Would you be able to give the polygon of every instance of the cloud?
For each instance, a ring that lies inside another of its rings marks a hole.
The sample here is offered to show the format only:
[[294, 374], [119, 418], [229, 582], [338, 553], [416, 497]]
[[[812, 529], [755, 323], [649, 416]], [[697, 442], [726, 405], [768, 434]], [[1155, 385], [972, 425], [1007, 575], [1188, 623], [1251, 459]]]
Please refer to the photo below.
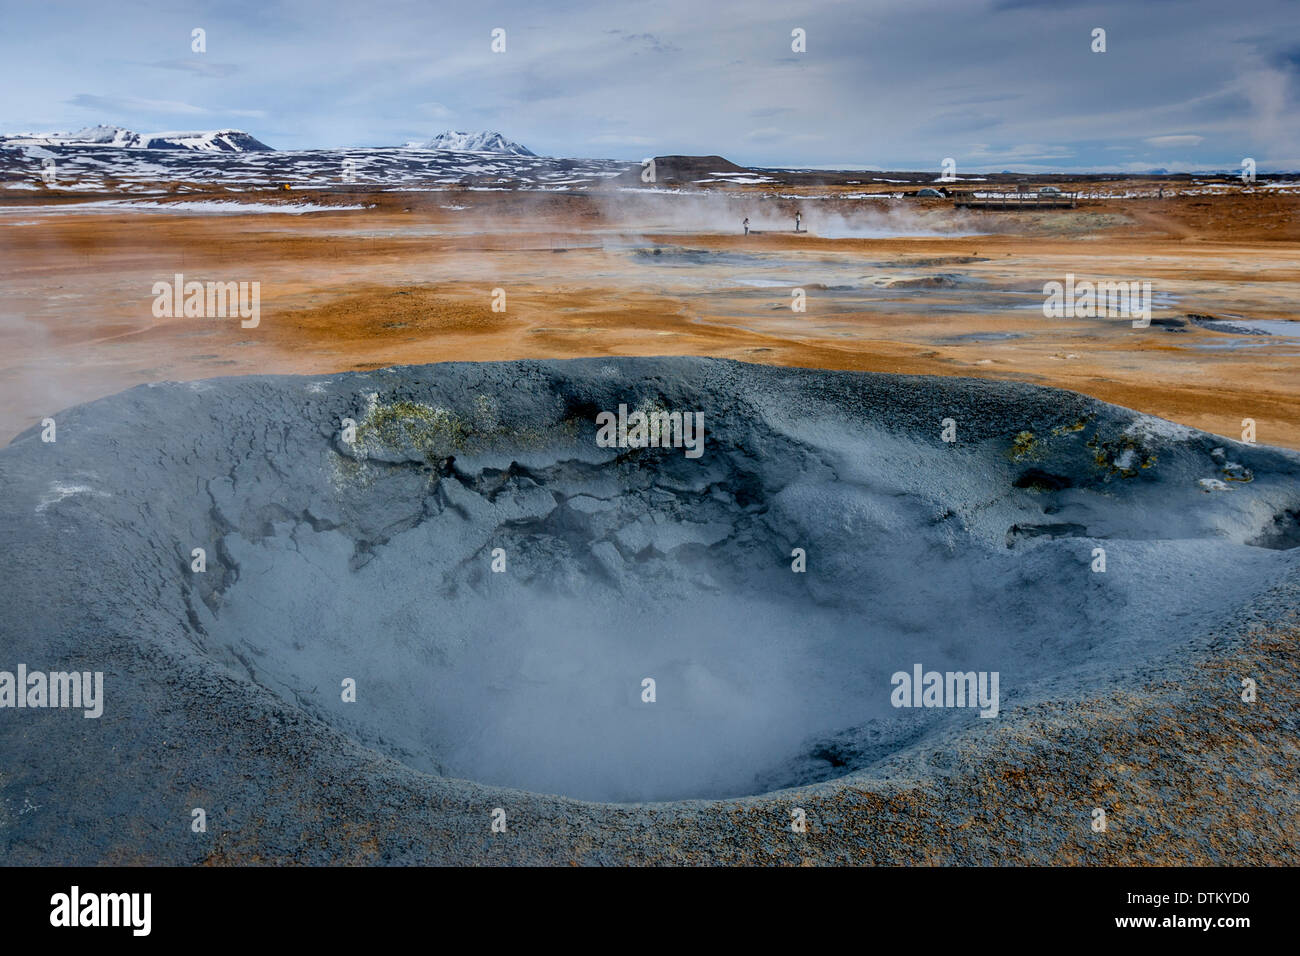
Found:
[[201, 115], [208, 112], [202, 108], [178, 101], [153, 100], [134, 97], [104, 96], [81, 93], [70, 98], [67, 102], [75, 106], [109, 113], [160, 113], [186, 115]]
[[973, 144], [961, 155], [956, 157], [960, 166], [963, 156], [967, 161], [980, 160], [989, 163], [1032, 160], [1063, 159], [1074, 155], [1074, 148], [1065, 145], [1051, 146], [1040, 144], [1023, 144], [1005, 147], [993, 146], [989, 144]]
[[265, 118], [267, 113], [263, 110], [228, 109], [214, 110], [177, 101], [157, 100], [117, 96], [100, 96], [82, 93], [71, 97], [67, 102], [71, 105], [104, 113], [157, 114], [199, 116], [217, 115], [250, 118]]
[[1187, 147], [1199, 145], [1206, 137], [1193, 134], [1185, 134], [1183, 135], [1165, 135], [1145, 138], [1144, 142], [1150, 145], [1158, 147]]
[[441, 103], [435, 102], [427, 102], [416, 105], [416, 110], [426, 117], [437, 120], [446, 120], [455, 117], [456, 113]]
[[810, 142], [825, 138], [818, 134], [802, 133], [776, 127], [765, 127], [750, 131], [744, 138], [751, 142], [784, 143]]
[[650, 145], [655, 141], [649, 137], [612, 133], [606, 133], [589, 138], [588, 142], [595, 144], [605, 144]]
[[643, 49], [656, 53], [667, 53], [680, 52], [681, 48], [674, 44], [648, 32], [636, 33], [628, 33], [620, 29], [613, 29], [605, 32], [617, 36], [624, 41], [632, 43]]
[[238, 73], [240, 68], [234, 64], [217, 62], [210, 60], [205, 56], [193, 56], [195, 57], [153, 62], [145, 65], [156, 68], [193, 73], [199, 75], [217, 78], [224, 78]]
[[1003, 125], [1003, 119], [1000, 115], [978, 113], [971, 111], [953, 111], [936, 116], [921, 127], [924, 132], [946, 135], [986, 130]]
[[[781, 0], [663, 0], [640, 7], [637, 18], [598, 0], [568, 0], [542, 9], [524, 0], [500, 0], [491, 23], [478, 21], [479, 3], [435, 5], [408, 0], [374, 0], [362, 15], [342, 0], [226, 4], [203, 25], [227, 53], [191, 55], [187, 36], [147, 3], [101, 17], [93, 0], [68, 0], [86, 16], [69, 16], [62, 5], [25, 5], [8, 26], [25, 40], [6, 50], [0, 110], [7, 128], [64, 127], [87, 119], [154, 130], [172, 124], [236, 125], [240, 116], [253, 133], [288, 148], [392, 144], [443, 125], [499, 131], [541, 153], [574, 156], [597, 146], [633, 161], [658, 142], [657, 152], [720, 154], [745, 164], [833, 168], [868, 157], [891, 169], [929, 169], [953, 155], [962, 169], [1023, 163], [1078, 167], [1131, 157], [1108, 147], [1122, 145], [1134, 155], [1177, 155], [1206, 168], [1299, 153], [1300, 5], [1292, 0], [1252, 0], [1251, 18], [1223, 18], [1218, 0], [1146, 5], [1114, 0], [991, 0], [981, 3], [915, 0], [906, 9], [878, 0], [857, 4], [820, 0], [802, 6], [796, 23], [808, 31], [809, 53], [791, 53], [789, 5]], [[487, 30], [498, 23], [511, 29], [508, 54], [492, 54]], [[1110, 53], [1091, 53], [1090, 29], [1107, 25]]]
[[1300, 75], [1300, 45], [1274, 51], [1269, 57], [1269, 65], [1277, 69]]

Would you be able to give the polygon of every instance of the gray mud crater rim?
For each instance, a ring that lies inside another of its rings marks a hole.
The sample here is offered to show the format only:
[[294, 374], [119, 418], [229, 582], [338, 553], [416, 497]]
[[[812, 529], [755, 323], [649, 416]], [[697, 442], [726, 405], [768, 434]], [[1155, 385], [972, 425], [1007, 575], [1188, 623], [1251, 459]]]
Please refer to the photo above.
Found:
[[[33, 428], [0, 452], [6, 538], [4, 620], [26, 661], [100, 661], [111, 675], [106, 727], [126, 746], [154, 739], [159, 721], [220, 753], [224, 688], [238, 685], [271, 721], [305, 722], [322, 752], [358, 746], [425, 774], [609, 804], [724, 799], [866, 775], [890, 756], [984, 730], [1033, 704], [1135, 689], [1293, 571], [1300, 556], [1298, 455], [1236, 443], [1063, 391], [1012, 383], [775, 368], [708, 359], [657, 358], [433, 365], [313, 377], [249, 377], [144, 386], [58, 415], [58, 443], [46, 446]], [[703, 413], [707, 444], [697, 460], [676, 449], [604, 449], [595, 444], [595, 415], [620, 406]], [[894, 708], [890, 676], [919, 664], [927, 670], [1000, 673], [999, 717], [985, 720], [975, 708]], [[76, 577], [33, 616], [33, 595]], [[193, 547], [207, 551], [206, 572], [190, 571]], [[356, 703], [341, 700], [342, 680], [356, 680]], [[793, 549], [804, 549], [807, 571], [792, 572]], [[642, 701], [643, 679], [655, 680], [656, 702]], [[954, 420], [957, 441], [942, 441], [943, 419]], [[356, 440], [343, 441], [343, 419], [356, 421]], [[128, 730], [111, 709], [148, 725]], [[1105, 549], [1106, 572], [1093, 571], [1096, 549]]]

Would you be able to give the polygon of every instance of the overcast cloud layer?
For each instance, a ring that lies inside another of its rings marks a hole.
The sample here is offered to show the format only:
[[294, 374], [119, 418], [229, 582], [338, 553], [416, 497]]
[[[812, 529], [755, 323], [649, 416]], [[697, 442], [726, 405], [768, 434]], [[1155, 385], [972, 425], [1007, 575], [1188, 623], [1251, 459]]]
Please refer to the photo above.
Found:
[[[225, 0], [220, 3], [0, 3], [0, 128], [5, 132], [70, 130], [102, 122], [142, 131], [240, 127], [279, 149], [399, 145], [449, 128], [498, 130], [540, 154], [638, 160], [648, 155], [718, 153], [746, 165], [937, 169], [944, 157], [956, 158], [958, 171], [1065, 169], [1121, 170], [1238, 168], [1247, 155], [1263, 170], [1300, 168], [1300, 2], [1257, 0], [1236, 7], [1209, 0], [1099, 3], [1064, 0], [833, 2], [659, 0], [634, 4], [579, 0], [493, 3]], [[205, 29], [207, 52], [191, 52], [191, 30]], [[490, 51], [492, 29], [506, 30], [506, 52]], [[806, 53], [791, 52], [793, 29], [806, 30]], [[1106, 53], [1092, 53], [1092, 31], [1106, 29]]]

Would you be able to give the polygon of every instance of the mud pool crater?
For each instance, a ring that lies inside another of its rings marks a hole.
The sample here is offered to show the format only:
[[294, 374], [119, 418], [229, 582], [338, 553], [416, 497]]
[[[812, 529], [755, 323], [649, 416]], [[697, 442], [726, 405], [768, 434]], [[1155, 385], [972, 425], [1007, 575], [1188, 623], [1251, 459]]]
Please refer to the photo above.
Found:
[[[56, 452], [34, 465], [40, 439], [29, 431], [1, 454], [29, 522], [106, 545], [77, 606], [83, 618], [126, 620], [135, 638], [253, 685], [270, 703], [425, 773], [594, 801], [625, 803], [753, 795], [857, 773], [936, 734], [989, 725], [974, 709], [898, 709], [891, 705], [891, 674], [912, 669], [999, 672], [1001, 713], [1035, 701], [1110, 692], [1154, 679], [1167, 656], [1213, 638], [1214, 625], [1296, 566], [1297, 455], [1233, 443], [1065, 392], [1016, 384], [783, 369], [692, 358], [435, 365], [312, 378], [272, 377], [147, 386], [66, 413]], [[595, 444], [595, 415], [623, 405], [703, 413], [707, 445], [699, 460], [672, 449], [604, 449]], [[206, 549], [207, 571], [190, 570], [194, 547]], [[946, 418], [957, 422], [957, 442], [940, 438]], [[356, 681], [356, 702], [342, 700], [343, 680]], [[795, 548], [806, 554], [806, 572], [792, 571]], [[645, 678], [655, 681], [655, 702], [642, 700]], [[60, 553], [29, 557], [57, 567]], [[51, 499], [52, 484], [77, 490]]]

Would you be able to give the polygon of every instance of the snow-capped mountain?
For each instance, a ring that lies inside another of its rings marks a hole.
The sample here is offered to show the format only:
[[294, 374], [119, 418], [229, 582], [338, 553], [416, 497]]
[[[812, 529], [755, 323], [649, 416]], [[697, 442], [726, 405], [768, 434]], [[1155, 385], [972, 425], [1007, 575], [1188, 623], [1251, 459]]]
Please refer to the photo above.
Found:
[[428, 143], [420, 145], [416, 148], [445, 150], [459, 152], [479, 152], [498, 153], [521, 156], [532, 156], [536, 155], [523, 146], [507, 139], [500, 132], [468, 132], [448, 130], [434, 137]]
[[[0, 197], [11, 191], [70, 189], [82, 192], [156, 195], [170, 184], [181, 183], [236, 190], [263, 189], [289, 183], [294, 189], [335, 188], [386, 190], [581, 190], [599, 188], [639, 164], [608, 160], [560, 159], [499, 153], [397, 148], [354, 148], [311, 150], [230, 152], [177, 148], [164, 149], [120, 148], [105, 143], [69, 146], [33, 143], [13, 144], [0, 143]], [[55, 159], [53, 183], [43, 180], [44, 161]]]
[[238, 152], [271, 151], [271, 147], [263, 143], [244, 131], [232, 129], [205, 131], [177, 131], [141, 134], [120, 127], [99, 125], [71, 133], [21, 134], [0, 137], [0, 145], [29, 146], [97, 146], [136, 149], [188, 150], [206, 152]]
[[145, 148], [154, 149], [180, 149], [210, 152], [250, 152], [273, 151], [273, 148], [258, 140], [249, 133], [234, 129], [191, 132], [168, 132], [148, 134]]

